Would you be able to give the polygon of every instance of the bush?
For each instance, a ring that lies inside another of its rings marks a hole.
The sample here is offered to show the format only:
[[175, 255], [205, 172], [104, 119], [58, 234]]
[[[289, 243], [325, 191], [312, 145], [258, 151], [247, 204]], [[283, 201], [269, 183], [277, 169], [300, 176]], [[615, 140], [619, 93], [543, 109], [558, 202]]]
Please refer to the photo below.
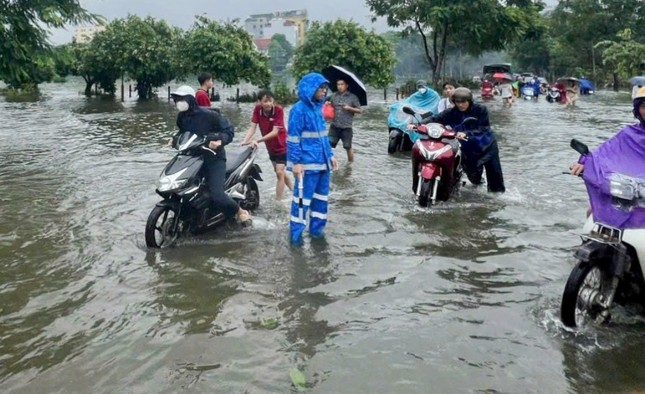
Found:
[[275, 97], [276, 102], [280, 104], [285, 106], [297, 102], [298, 98], [294, 91], [289, 89], [286, 83], [282, 82], [277, 82], [272, 86], [272, 91]]

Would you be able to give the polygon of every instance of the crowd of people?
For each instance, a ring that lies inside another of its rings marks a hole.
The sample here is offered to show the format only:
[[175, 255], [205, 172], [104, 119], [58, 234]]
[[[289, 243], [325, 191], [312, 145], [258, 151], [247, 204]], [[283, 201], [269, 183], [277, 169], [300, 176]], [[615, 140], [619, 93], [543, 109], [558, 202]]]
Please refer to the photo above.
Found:
[[[261, 143], [265, 144], [276, 175], [276, 199], [282, 199], [285, 187], [293, 193], [290, 220], [290, 240], [295, 244], [302, 242], [304, 232], [308, 223], [310, 236], [316, 238], [324, 237], [327, 219], [331, 172], [339, 168], [333, 150], [341, 140], [349, 162], [355, 160], [352, 145], [354, 116], [362, 112], [358, 98], [347, 89], [347, 80], [336, 80], [336, 92], [328, 98], [329, 81], [319, 73], [309, 73], [299, 81], [297, 89], [299, 101], [293, 106], [285, 124], [283, 108], [275, 103], [275, 96], [268, 90], [259, 91], [257, 104], [252, 113], [250, 127], [240, 143], [255, 148]], [[422, 118], [422, 123], [437, 122], [461, 131], [457, 134], [464, 155], [463, 168], [470, 182], [476, 185], [482, 184], [482, 175], [485, 170], [488, 192], [505, 192], [505, 187], [496, 136], [491, 128], [487, 108], [474, 102], [472, 92], [450, 81], [443, 84], [444, 97], [439, 103], [438, 112]], [[233, 127], [228, 120], [215, 111], [210, 110], [211, 105], [207, 92], [212, 86], [212, 76], [204, 73], [198, 77], [200, 88], [195, 92], [190, 86], [182, 86], [171, 94], [178, 111], [177, 124], [180, 132], [189, 131], [206, 136], [209, 148], [218, 152], [215, 156], [205, 155], [205, 173], [212, 200], [228, 218], [236, 217], [239, 222], [251, 221], [250, 213], [240, 208], [224, 191], [226, 161], [225, 146], [233, 141]], [[570, 168], [573, 175], [584, 173], [591, 180], [601, 166], [606, 166], [606, 151], [616, 151], [616, 143], [622, 147], [635, 138], [642, 139], [645, 132], [645, 87], [635, 95], [633, 115], [640, 121], [639, 125], [627, 127], [592, 153]], [[328, 100], [334, 106], [334, 115], [328, 130], [322, 111], [323, 104]], [[424, 81], [418, 81], [416, 94], [423, 95], [430, 89]], [[473, 118], [477, 121], [465, 130], [459, 130], [466, 118]], [[499, 86], [501, 97], [508, 100], [508, 87]], [[291, 172], [295, 178], [293, 182], [287, 172]], [[629, 149], [642, 149], [640, 144]], [[259, 127], [260, 137], [254, 138]], [[598, 184], [603, 181], [595, 179]]]

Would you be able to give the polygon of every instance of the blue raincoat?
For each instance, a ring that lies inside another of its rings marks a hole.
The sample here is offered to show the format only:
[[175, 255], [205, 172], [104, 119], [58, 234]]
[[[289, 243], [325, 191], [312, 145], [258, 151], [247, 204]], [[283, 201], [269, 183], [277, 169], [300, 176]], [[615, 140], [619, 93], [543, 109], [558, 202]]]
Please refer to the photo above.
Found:
[[434, 115], [438, 113], [438, 106], [441, 98], [436, 91], [428, 87], [425, 93], [416, 92], [404, 100], [394, 103], [389, 107], [390, 113], [388, 119], [388, 129], [396, 128], [408, 134], [413, 144], [419, 137], [418, 133], [407, 129], [408, 124], [413, 123], [413, 117], [401, 110], [405, 106], [410, 107], [416, 111], [423, 113], [430, 112]]
[[323, 101], [314, 101], [314, 95], [320, 86], [329, 82], [319, 73], [309, 73], [302, 78], [298, 85], [298, 92], [299, 100], [290, 111], [288, 123], [287, 152], [287, 169], [292, 170], [294, 165], [301, 164], [304, 168], [304, 174], [302, 179], [296, 179], [294, 188], [290, 222], [290, 237], [292, 243], [300, 243], [309, 216], [309, 230], [311, 235], [315, 237], [322, 237], [327, 220], [327, 212], [329, 188], [331, 175], [333, 151], [331, 147], [325, 122], [322, 113]]

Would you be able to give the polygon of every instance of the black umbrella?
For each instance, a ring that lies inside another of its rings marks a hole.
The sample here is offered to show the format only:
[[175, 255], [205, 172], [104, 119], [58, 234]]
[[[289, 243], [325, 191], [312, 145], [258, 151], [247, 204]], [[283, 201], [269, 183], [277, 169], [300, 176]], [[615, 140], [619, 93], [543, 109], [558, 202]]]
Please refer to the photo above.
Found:
[[336, 82], [341, 79], [347, 82], [349, 91], [357, 96], [362, 107], [367, 105], [367, 94], [366, 89], [363, 83], [356, 75], [342, 67], [334, 65], [332, 65], [322, 70], [323, 76], [330, 81], [331, 86], [330, 87], [333, 92], [337, 91]]

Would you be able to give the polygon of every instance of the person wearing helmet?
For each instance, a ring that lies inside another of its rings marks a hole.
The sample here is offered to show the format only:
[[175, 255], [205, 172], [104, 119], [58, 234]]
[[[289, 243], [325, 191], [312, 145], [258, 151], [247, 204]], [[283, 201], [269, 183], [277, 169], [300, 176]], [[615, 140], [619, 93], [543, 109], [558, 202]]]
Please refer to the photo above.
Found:
[[[458, 132], [457, 136], [461, 141], [462, 152], [464, 156], [463, 167], [470, 182], [475, 185], [482, 184], [483, 171], [486, 171], [487, 188], [489, 192], [504, 192], [505, 188], [496, 137], [490, 126], [487, 107], [473, 103], [473, 94], [468, 88], [460, 87], [453, 91], [451, 99], [455, 106], [429, 118], [424, 119], [424, 123], [434, 122], [449, 126]], [[475, 118], [477, 121], [464, 122], [468, 118]]]
[[633, 114], [639, 123], [626, 126], [613, 136], [589, 153], [580, 157], [577, 163], [573, 164], [570, 168], [573, 175], [582, 175], [589, 195], [594, 220], [619, 228], [641, 228], [645, 226], [645, 208], [637, 207], [631, 210], [616, 209], [614, 201], [610, 191], [610, 178], [612, 174], [618, 174], [639, 179], [645, 179], [645, 86], [637, 91], [633, 100]]
[[250, 215], [248, 211], [241, 209], [235, 201], [225, 193], [224, 187], [226, 175], [226, 154], [224, 146], [232, 141], [234, 133], [234, 128], [228, 120], [215, 112], [199, 106], [196, 101], [194, 89], [184, 84], [170, 94], [178, 111], [177, 124], [179, 131], [173, 138], [172, 145], [176, 146], [178, 134], [189, 131], [200, 136], [205, 136], [208, 142], [208, 147], [216, 152], [216, 156], [209, 153], [204, 153], [204, 165], [207, 182], [212, 200], [227, 218], [232, 218], [236, 216], [239, 223], [250, 223]]

